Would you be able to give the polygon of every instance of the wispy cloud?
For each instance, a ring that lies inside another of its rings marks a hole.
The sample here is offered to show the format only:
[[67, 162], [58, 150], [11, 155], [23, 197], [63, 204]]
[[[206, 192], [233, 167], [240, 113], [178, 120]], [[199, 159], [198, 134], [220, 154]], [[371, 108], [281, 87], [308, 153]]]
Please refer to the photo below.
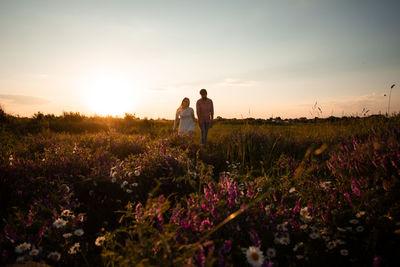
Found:
[[256, 81], [251, 80], [247, 80], [237, 79], [227, 78], [229, 79], [225, 79], [220, 85], [225, 86], [254, 86], [256, 83]]
[[1, 94], [0, 95], [0, 99], [8, 101], [14, 104], [27, 105], [39, 105], [46, 104], [50, 103], [50, 101], [46, 99], [38, 97], [23, 95], [2, 94]]

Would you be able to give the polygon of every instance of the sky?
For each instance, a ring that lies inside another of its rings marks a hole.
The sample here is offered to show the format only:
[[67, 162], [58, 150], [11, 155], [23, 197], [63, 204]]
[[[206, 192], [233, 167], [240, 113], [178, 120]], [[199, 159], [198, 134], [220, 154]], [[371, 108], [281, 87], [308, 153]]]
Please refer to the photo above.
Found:
[[[262, 118], [279, 117], [283, 118], [345, 116], [368, 114], [384, 114], [388, 111], [390, 94], [390, 112], [400, 112], [400, 1], [396, 0], [160, 0], [116, 0], [44, 1], [0, 0], [0, 105], [9, 114], [29, 117], [38, 112], [58, 115], [64, 112], [78, 112], [89, 115], [123, 115], [128, 112], [139, 117], [174, 119], [176, 110], [184, 97], [189, 97], [194, 110], [200, 88], [205, 88], [214, 103], [215, 115], [225, 118]], [[397, 85], [391, 90], [392, 83]]]

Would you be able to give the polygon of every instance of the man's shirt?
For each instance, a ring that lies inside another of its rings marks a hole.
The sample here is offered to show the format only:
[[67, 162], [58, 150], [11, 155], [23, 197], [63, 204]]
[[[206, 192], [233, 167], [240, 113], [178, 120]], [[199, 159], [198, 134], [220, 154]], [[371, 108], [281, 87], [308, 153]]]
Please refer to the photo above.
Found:
[[196, 111], [199, 123], [204, 122], [209, 122], [212, 118], [213, 120], [214, 112], [213, 103], [211, 99], [207, 98], [204, 101], [202, 98], [198, 100], [196, 104]]

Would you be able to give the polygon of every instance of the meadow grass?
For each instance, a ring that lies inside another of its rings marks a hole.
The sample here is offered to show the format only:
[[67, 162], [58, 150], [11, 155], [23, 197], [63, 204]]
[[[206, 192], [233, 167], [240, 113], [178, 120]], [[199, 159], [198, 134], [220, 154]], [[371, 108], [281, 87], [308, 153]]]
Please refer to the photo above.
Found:
[[140, 266], [245, 266], [255, 262], [248, 258], [261, 259], [259, 265], [303, 266], [392, 265], [398, 262], [396, 252], [399, 248], [400, 196], [400, 144], [399, 115], [388, 118], [381, 116], [327, 120], [316, 119], [303, 122], [281, 122], [242, 120], [217, 120], [210, 130], [207, 146], [200, 146], [200, 134], [197, 126], [193, 137], [181, 137], [172, 132], [172, 120], [141, 120], [131, 115], [121, 118], [88, 117], [74, 113], [66, 113], [59, 117], [37, 114], [32, 118], [20, 118], [5, 114], [1, 115], [0, 186], [1, 203], [0, 242], [2, 253], [1, 264], [37, 262], [53, 265]]

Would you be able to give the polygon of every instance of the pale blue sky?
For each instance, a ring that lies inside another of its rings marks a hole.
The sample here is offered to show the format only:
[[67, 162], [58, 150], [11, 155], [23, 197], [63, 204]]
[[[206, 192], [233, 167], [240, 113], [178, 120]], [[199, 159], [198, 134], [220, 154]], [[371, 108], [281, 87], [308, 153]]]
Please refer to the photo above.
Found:
[[[183, 97], [190, 97], [193, 108], [200, 88], [206, 88], [215, 105], [216, 116], [229, 117], [254, 117], [267, 118], [271, 116], [292, 117], [309, 116], [316, 100], [323, 111], [322, 116], [359, 114], [364, 107], [374, 113], [387, 111], [389, 87], [395, 82], [399, 87], [400, 67], [400, 2], [393, 0], [306, 0], [188, 1], [151, 0], [135, 1], [39, 1], [0, 0], [0, 103], [8, 113], [29, 116], [38, 111], [59, 114], [63, 111], [77, 111], [85, 113], [135, 113], [140, 116], [172, 118]], [[400, 89], [396, 86], [392, 92], [391, 111], [400, 111]], [[108, 110], [100, 110], [103, 105], [109, 106]]]

